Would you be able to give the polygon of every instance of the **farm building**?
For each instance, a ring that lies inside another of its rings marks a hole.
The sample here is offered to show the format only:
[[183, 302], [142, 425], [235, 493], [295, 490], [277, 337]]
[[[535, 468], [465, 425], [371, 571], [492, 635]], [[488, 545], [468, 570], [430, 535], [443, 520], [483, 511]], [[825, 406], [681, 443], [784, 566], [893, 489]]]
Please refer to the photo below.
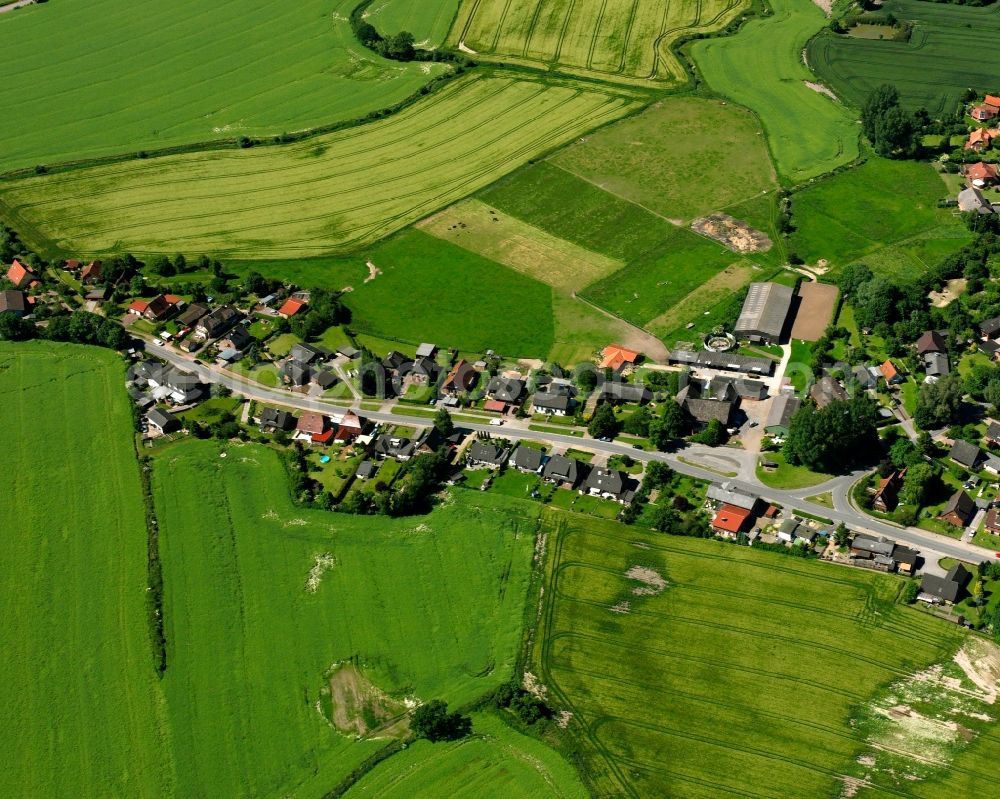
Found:
[[787, 436], [791, 419], [801, 406], [801, 400], [793, 395], [789, 394], [782, 394], [774, 398], [764, 426], [765, 432], [770, 435]]
[[780, 340], [790, 311], [793, 297], [793, 288], [775, 283], [754, 282], [750, 284], [748, 292], [734, 330], [737, 336], [745, 336], [754, 341], [769, 343], [775, 343]]
[[735, 390], [730, 386], [719, 396], [703, 396], [703, 390], [701, 384], [697, 382], [691, 382], [679, 391], [675, 399], [688, 414], [699, 424], [707, 424], [713, 420], [717, 420], [724, 425], [728, 427], [731, 423], [736, 407], [736, 397]]
[[757, 358], [734, 353], [720, 353], [705, 351], [683, 350], [678, 349], [670, 352], [668, 358], [668, 363], [686, 365], [692, 367], [698, 367], [760, 375], [772, 375], [774, 368], [774, 361], [767, 358]]
[[171, 432], [180, 428], [180, 421], [172, 414], [167, 411], [154, 407], [148, 413], [146, 418], [150, 427], [157, 433], [161, 435]]
[[709, 393], [714, 396], [718, 396], [724, 392], [730, 387], [740, 399], [758, 401], [766, 399], [768, 395], [768, 388], [767, 384], [756, 380], [718, 375], [711, 378], [709, 385]]
[[760, 504], [760, 498], [739, 489], [733, 484], [727, 481], [721, 484], [713, 484], [709, 486], [706, 496], [710, 500], [739, 508], [745, 509], [753, 515]]
[[24, 293], [18, 290], [8, 290], [4, 291], [0, 291], [0, 313], [8, 312], [13, 314], [18, 317], [22, 317], [26, 315], [28, 311], [28, 304]]

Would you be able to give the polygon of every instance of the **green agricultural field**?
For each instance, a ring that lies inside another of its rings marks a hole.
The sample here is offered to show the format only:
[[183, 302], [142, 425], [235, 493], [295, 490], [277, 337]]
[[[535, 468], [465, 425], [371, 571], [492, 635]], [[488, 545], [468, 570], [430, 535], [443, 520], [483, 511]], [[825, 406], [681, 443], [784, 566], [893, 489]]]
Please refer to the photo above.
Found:
[[508, 356], [545, 357], [553, 343], [552, 293], [549, 287], [483, 257], [417, 230], [408, 230], [374, 247], [367, 257], [381, 272], [373, 280], [359, 284], [345, 299], [353, 314], [352, 328], [361, 332], [385, 336], [417, 344], [423, 341], [435, 341], [442, 345], [476, 353], [493, 349]]
[[376, 797], [380, 799], [438, 799], [449, 796], [463, 796], [483, 799], [586, 799], [588, 795], [574, 770], [552, 750], [539, 741], [515, 732], [494, 715], [473, 714], [474, 737], [455, 742], [432, 744], [422, 740], [377, 767], [345, 794], [345, 799]]
[[937, 208], [938, 201], [945, 193], [944, 185], [931, 166], [921, 162], [887, 160], [873, 157], [859, 167], [828, 178], [795, 194], [792, 203], [794, 232], [789, 246], [809, 264], [824, 258], [835, 268], [860, 259], [878, 271], [899, 275], [916, 274], [968, 241], [969, 235], [962, 222], [948, 209]]
[[441, 698], [458, 705], [481, 696], [511, 676], [518, 647], [534, 536], [533, 505], [462, 491], [427, 517], [399, 519], [355, 517], [297, 508], [290, 503], [284, 471], [274, 451], [259, 445], [231, 446], [192, 440], [162, 450], [154, 459], [153, 478], [165, 580], [165, 612], [169, 667], [162, 682], [177, 768], [177, 796], [322, 796], [384, 741], [356, 741], [334, 729], [321, 712], [329, 697], [324, 672], [348, 660], [378, 689], [393, 697]]
[[921, 0], [888, 0], [882, 7], [883, 11], [916, 24], [909, 42], [898, 42], [823, 34], [810, 43], [808, 57], [817, 74], [848, 102], [859, 108], [871, 90], [884, 83], [892, 83], [899, 89], [903, 102], [912, 110], [923, 106], [932, 114], [950, 114], [956, 109], [966, 88], [972, 87], [982, 92], [996, 89], [997, 72], [992, 59], [982, 56], [994, 50], [1000, 31], [1000, 6], [993, 5], [983, 8], [925, 2]]
[[130, 0], [62, 0], [0, 15], [0, 45], [5, 55], [4, 79], [0, 84], [0, 102], [11, 121], [0, 133], [0, 170], [234, 137], [274, 135], [357, 118], [402, 101], [448, 67], [438, 64], [406, 64], [383, 60], [357, 43], [346, 20], [358, 0], [300, 0], [286, 3], [246, 0], [214, 3], [186, 0], [144, 4], [141, 14]]
[[568, 146], [550, 158], [550, 162], [622, 198], [664, 217], [685, 222], [707, 213], [724, 210], [776, 188], [776, 180], [759, 121], [747, 110], [718, 101], [693, 98], [666, 98], [643, 113], [604, 128]]
[[811, 0], [771, 0], [773, 14], [749, 20], [736, 35], [697, 41], [691, 47], [691, 55], [708, 84], [715, 91], [749, 108], [760, 117], [779, 173], [794, 184], [824, 173], [857, 157], [859, 130], [851, 113], [842, 105], [806, 85], [815, 78], [802, 61], [801, 53], [809, 39], [826, 24], [826, 16]]
[[[674, 539], [609, 522], [547, 510], [544, 516], [549, 551], [543, 613], [532, 656], [534, 670], [553, 704], [572, 713], [566, 749], [580, 754], [582, 775], [597, 795], [670, 796], [679, 799], [775, 796], [793, 799], [840, 795], [840, 775], [852, 773], [864, 742], [850, 723], [858, 708], [889, 682], [951, 657], [963, 636], [955, 627], [895, 603], [900, 580], [704, 540]], [[997, 751], [995, 734], [976, 741], [961, 757], [978, 753], [978, 764]], [[932, 784], [908, 783], [895, 795], [918, 796]], [[972, 785], [975, 773], [959, 778]]]
[[356, 248], [398, 230], [429, 212], [490, 183], [533, 156], [560, 145], [587, 130], [627, 113], [638, 102], [634, 97], [599, 89], [478, 73], [453, 82], [391, 118], [288, 145], [194, 153], [96, 167], [12, 181], [0, 187], [0, 202], [18, 211], [14, 222], [25, 235], [44, 235], [66, 251], [92, 254], [121, 249], [144, 253], [207, 252], [254, 259], [301, 257]]
[[172, 739], [156, 674], [146, 614], [147, 534], [122, 361], [109, 351], [62, 344], [0, 343], [0, 468], [6, 479], [0, 498], [0, 529], [4, 534], [4, 555], [0, 562], [0, 600], [6, 616], [0, 632], [0, 679], [4, 687], [4, 720], [0, 734], [6, 764], [0, 772], [0, 794], [11, 797], [48, 796], [167, 796], [173, 794], [177, 771], [171, 756]]
[[418, 47], [434, 48], [444, 42], [455, 18], [460, 0], [376, 0], [369, 6], [364, 18], [386, 36], [404, 30], [413, 34]]
[[685, 71], [672, 49], [679, 38], [695, 33], [719, 31], [749, 6], [747, 0], [710, 0], [694, 3], [660, 3], [653, 0], [582, 0], [578, 2], [523, 0], [467, 0], [461, 7], [450, 37], [452, 44], [472, 51], [480, 58], [533, 67], [544, 67], [600, 80], [645, 84], [652, 80], [670, 84], [684, 82]]

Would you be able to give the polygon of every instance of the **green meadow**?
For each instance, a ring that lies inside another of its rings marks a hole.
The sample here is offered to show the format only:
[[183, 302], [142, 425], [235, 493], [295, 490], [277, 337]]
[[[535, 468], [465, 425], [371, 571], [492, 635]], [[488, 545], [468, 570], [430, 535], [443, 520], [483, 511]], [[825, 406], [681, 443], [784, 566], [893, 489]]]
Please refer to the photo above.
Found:
[[444, 42], [457, 12], [460, 0], [377, 0], [369, 6], [365, 16], [366, 20], [373, 25], [385, 36], [405, 30], [413, 34], [417, 45], [430, 48], [439, 46]]
[[274, 135], [361, 117], [404, 100], [446, 69], [445, 65], [390, 62], [363, 48], [354, 38], [347, 19], [357, 0], [301, 0], [285, 3], [251, 0], [206, 3], [196, 0], [144, 3], [140, 14], [130, 0], [61, 0], [0, 15], [0, 45], [5, 55], [4, 79], [0, 84], [0, 101], [11, 121], [0, 132], [0, 170], [244, 136]]

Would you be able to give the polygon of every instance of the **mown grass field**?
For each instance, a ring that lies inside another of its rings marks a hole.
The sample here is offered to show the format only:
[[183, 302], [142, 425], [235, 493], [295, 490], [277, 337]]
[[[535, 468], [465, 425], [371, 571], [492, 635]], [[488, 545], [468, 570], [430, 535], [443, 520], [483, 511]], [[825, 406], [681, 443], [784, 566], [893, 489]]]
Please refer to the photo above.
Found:
[[436, 47], [444, 42], [457, 12], [460, 0], [376, 0], [369, 8], [365, 15], [366, 20], [372, 24], [384, 35], [392, 34], [405, 30], [413, 33], [417, 45], [429, 48]]
[[431, 744], [422, 740], [374, 769], [345, 795], [345, 799], [363, 799], [370, 796], [385, 799], [437, 799], [449, 796], [466, 796], [481, 799], [587, 799], [587, 794], [576, 773], [562, 758], [540, 741], [515, 732], [494, 715], [473, 714], [474, 737], [451, 743]]
[[510, 63], [546, 67], [591, 78], [640, 84], [652, 80], [668, 83], [678, 83], [684, 81], [684, 69], [670, 48], [679, 38], [697, 32], [709, 32], [721, 29], [749, 5], [745, 0], [701, 0], [697, 2], [663, 4], [649, 0], [590, 0], [540, 3], [535, 0], [471, 0], [462, 4], [450, 37], [452, 45], [462, 44], [482, 57]]
[[[230, 797], [261, 795], [317, 797], [332, 789], [362, 758], [385, 742], [355, 742], [331, 728], [317, 708], [325, 670], [350, 658], [377, 687], [397, 697], [442, 698], [456, 705], [470, 701], [510, 678], [519, 642], [534, 530], [531, 506], [462, 491], [430, 516], [395, 520], [346, 516], [296, 508], [290, 502], [285, 474], [274, 451], [258, 445], [235, 447], [191, 440], [163, 450], [155, 457], [153, 477], [165, 578], [165, 614], [170, 663], [163, 682], [178, 768], [176, 795]], [[333, 557], [333, 566], [320, 572], [314, 593], [306, 588], [310, 572], [325, 553]]]
[[776, 179], [759, 122], [749, 111], [720, 101], [677, 97], [662, 100], [643, 113], [604, 128], [565, 148], [549, 158], [552, 163], [618, 196], [662, 216], [685, 222], [706, 213], [723, 210], [776, 188]]
[[932, 167], [924, 163], [873, 158], [858, 167], [828, 178], [795, 194], [792, 203], [794, 231], [789, 246], [809, 264], [824, 258], [835, 268], [860, 259], [877, 271], [903, 276], [918, 273], [948, 253], [958, 249], [970, 239], [966, 228], [950, 209], [937, 207], [938, 200], [946, 194], [945, 186]]
[[691, 55], [708, 84], [713, 90], [749, 108], [760, 117], [778, 172], [792, 183], [798, 183], [824, 173], [857, 157], [859, 132], [854, 115], [843, 106], [805, 85], [816, 78], [802, 62], [801, 53], [809, 39], [827, 23], [823, 12], [810, 0], [772, 0], [773, 15], [751, 19], [735, 35], [697, 41], [691, 47]]
[[1000, 7], [994, 5], [983, 8], [924, 2], [920, 0], [889, 0], [881, 8], [901, 19], [916, 23], [909, 43], [824, 34], [810, 42], [808, 57], [817, 74], [848, 102], [859, 108], [869, 93], [882, 83], [891, 83], [899, 89], [903, 103], [911, 109], [925, 107], [932, 115], [952, 113], [957, 107], [965, 90], [970, 87], [990, 92], [998, 79], [992, 59], [982, 57], [993, 50], [1000, 32]]
[[11, 797], [46, 796], [118, 796], [155, 797], [172, 795], [176, 777], [171, 736], [156, 675], [146, 615], [147, 535], [122, 362], [110, 351], [56, 344], [0, 344], [0, 466], [6, 482], [0, 497], [0, 522], [5, 552], [0, 561], [0, 602], [5, 612], [0, 634], [0, 679], [4, 687], [4, 720], [0, 730], [5, 766], [0, 771], [0, 794]]
[[[0, 46], [5, 54], [4, 80], [0, 83], [0, 102], [11, 120], [0, 132], [0, 170], [240, 136], [273, 135], [361, 117], [407, 98], [447, 67], [436, 64], [404, 64], [381, 59], [355, 41], [347, 20], [357, 0], [308, 0], [278, 4], [264, 0], [231, 0], [222, 4], [185, 0], [144, 4], [141, 14], [129, 0], [64, 0], [0, 15]], [[413, 20], [426, 22], [431, 15], [422, 12]]]
[[360, 247], [401, 228], [425, 214], [482, 187], [541, 152], [560, 145], [585, 130], [627, 112], [635, 100], [617, 93], [479, 73], [448, 85], [388, 119], [284, 146], [184, 154], [17, 180], [0, 187], [0, 198], [33, 228], [40, 229], [67, 251], [95, 253], [121, 248], [137, 252], [210, 252], [250, 258], [301, 257]]
[[[650, 535], [614, 523], [548, 510], [544, 516], [549, 550], [543, 614], [532, 657], [537, 674], [555, 704], [572, 712], [567, 749], [581, 753], [584, 778], [598, 795], [669, 796], [679, 799], [772, 796], [800, 799], [840, 795], [839, 775], [847, 773], [863, 743], [849, 722], [856, 708], [888, 682], [952, 655], [962, 637], [957, 628], [896, 604], [897, 579], [712, 542]], [[662, 591], [624, 574], [636, 566], [652, 570], [667, 582]], [[996, 752], [994, 743], [977, 742], [969, 751], [988, 746], [985, 753]], [[903, 795], [922, 795], [923, 787], [907, 785]]]

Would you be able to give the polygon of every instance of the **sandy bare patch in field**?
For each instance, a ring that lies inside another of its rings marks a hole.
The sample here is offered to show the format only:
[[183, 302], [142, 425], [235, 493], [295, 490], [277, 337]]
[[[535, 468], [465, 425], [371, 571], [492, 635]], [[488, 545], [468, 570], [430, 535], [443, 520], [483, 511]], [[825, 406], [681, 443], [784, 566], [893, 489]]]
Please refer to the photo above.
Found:
[[629, 613], [631, 608], [630, 602], [626, 600], [622, 600], [609, 608], [613, 613], [625, 615]]
[[364, 279], [364, 283], [368, 283], [375, 279], [378, 275], [382, 274], [382, 270], [377, 267], [373, 262], [369, 261], [366, 264], [369, 273], [367, 277]]
[[796, 340], [817, 341], [823, 334], [833, 317], [839, 292], [835, 285], [803, 280], [798, 288], [799, 303], [791, 331], [791, 337]]
[[839, 101], [836, 95], [829, 87], [819, 83], [811, 81], [804, 81], [805, 85], [810, 89], [816, 92], [824, 95], [835, 101]]
[[635, 565], [631, 567], [625, 574], [626, 577], [643, 585], [632, 588], [632, 593], [637, 596], [658, 595], [666, 588], [667, 582], [659, 572], [652, 568]]
[[946, 285], [941, 292], [932, 291], [928, 295], [931, 302], [934, 307], [942, 308], [945, 307], [965, 292], [967, 283], [966, 278], [955, 278], [947, 281]]
[[832, 11], [833, 0], [812, 0], [827, 16], [830, 16]]
[[717, 213], [694, 220], [691, 224], [692, 230], [721, 243], [732, 251], [742, 254], [765, 252], [771, 249], [773, 243], [767, 235], [751, 227], [745, 222], [734, 218], [726, 214]]
[[362, 737], [374, 731], [386, 736], [396, 736], [404, 734], [408, 726], [406, 702], [389, 697], [366, 678], [356, 666], [348, 664], [338, 668], [330, 675], [326, 689], [329, 693], [332, 717], [327, 719], [341, 732]]
[[588, 250], [554, 236], [497, 210], [478, 200], [468, 198], [420, 222], [417, 226], [428, 233], [507, 266], [514, 270], [568, 293], [575, 291], [623, 268], [622, 262]]
[[332, 553], [326, 552], [315, 556], [313, 565], [308, 573], [305, 586], [305, 590], [309, 593], [315, 593], [318, 589], [324, 574], [335, 567], [337, 563], [335, 556]]
[[736, 263], [729, 266], [691, 292], [664, 314], [648, 323], [647, 327], [654, 332], [670, 332], [688, 320], [695, 321], [694, 317], [701, 312], [715, 306], [729, 295], [749, 283], [753, 275], [753, 269], [747, 264]]

